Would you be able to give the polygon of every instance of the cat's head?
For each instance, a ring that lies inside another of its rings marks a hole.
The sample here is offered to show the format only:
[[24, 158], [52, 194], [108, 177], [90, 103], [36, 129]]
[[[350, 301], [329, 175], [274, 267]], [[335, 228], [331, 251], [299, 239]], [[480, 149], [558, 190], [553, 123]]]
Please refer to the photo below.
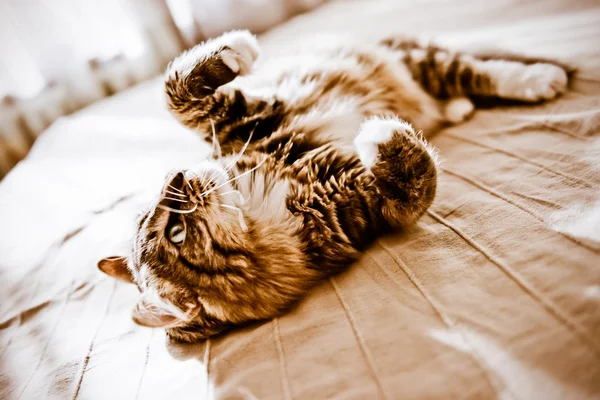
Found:
[[[205, 162], [197, 170], [177, 172], [167, 177], [161, 194], [139, 220], [130, 255], [126, 257], [109, 257], [100, 261], [97, 266], [110, 276], [136, 284], [142, 295], [132, 313], [135, 322], [144, 326], [168, 328], [172, 336], [185, 340], [193, 340], [215, 334], [231, 325], [272, 316], [298, 298], [313, 279], [306, 271], [303, 256], [294, 238], [277, 227], [266, 225], [244, 212], [244, 203], [230, 181], [227, 170], [216, 162]], [[183, 332], [196, 329], [195, 336]]]

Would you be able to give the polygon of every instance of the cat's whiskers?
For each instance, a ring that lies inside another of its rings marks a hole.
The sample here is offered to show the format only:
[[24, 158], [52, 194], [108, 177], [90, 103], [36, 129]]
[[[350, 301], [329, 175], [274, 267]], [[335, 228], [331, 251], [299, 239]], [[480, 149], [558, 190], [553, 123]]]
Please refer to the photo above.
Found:
[[183, 194], [185, 193], [181, 190], [175, 187], [170, 184], [167, 184], [168, 187], [182, 194]]
[[248, 146], [251, 141], [253, 135], [258, 124], [258, 122], [257, 121], [254, 127], [251, 131], [247, 140], [244, 145], [240, 151], [235, 157], [225, 168], [225, 169], [228, 173], [239, 160], [242, 157]]
[[[201, 171], [200, 179], [206, 181], [206, 180], [210, 181], [215, 180], [216, 176], [221, 172], [217, 169], [205, 169]], [[210, 174], [210, 175], [207, 174], [211, 173]]]
[[132, 253], [131, 253], [137, 260], [139, 257], [143, 252], [151, 247], [150, 243], [143, 243], [143, 244], [136, 248], [137, 249], [132, 249]]
[[220, 145], [217, 139], [215, 126], [213, 121], [210, 117], [210, 122], [212, 130], [213, 150], [213, 154], [217, 153], [218, 160], [221, 161], [222, 154]]
[[[214, 187], [210, 188], [203, 192], [198, 195], [198, 198], [201, 198], [205, 196], [205, 195], [222, 186], [223, 185], [221, 185]], [[210, 183], [214, 178], [214, 174], [218, 172], [216, 171], [212, 171], [210, 177], [207, 179]], [[227, 182], [223, 183], [226, 184]]]
[[183, 173], [183, 178], [184, 182], [188, 185], [189, 189], [193, 191], [193, 189], [189, 181], [186, 176], [187, 171], [186, 169]]
[[162, 209], [168, 211], [180, 214], [187, 214], [193, 212], [197, 209], [198, 204], [196, 203], [192, 209], [186, 210], [182, 210], [174, 209], [170, 207], [162, 205], [163, 204], [158, 204], [157, 207]]
[[260, 167], [267, 161], [268, 157], [264, 157], [257, 165], [250, 169], [239, 175], [235, 176], [224, 183], [208, 190], [200, 194], [199, 197], [203, 197], [228, 184], [232, 182], [234, 182], [238, 180], [244, 176], [247, 175], [251, 173]]
[[234, 194], [238, 195], [241, 200], [241, 203], [244, 204], [246, 203], [246, 199], [243, 196], [239, 190], [234, 190], [236, 189], [229, 191], [221, 193], [219, 193], [220, 196], [224, 196], [230, 194]]
[[[135, 246], [133, 242], [132, 245], [132, 251], [131, 255], [132, 255], [134, 260], [139, 260], [140, 257], [143, 252], [151, 248], [152, 244], [149, 242], [142, 243], [141, 245], [137, 245], [137, 241]], [[134, 246], [138, 248], [133, 249]]]
[[230, 205], [217, 203], [209, 202], [206, 203], [214, 205], [221, 207], [233, 210], [237, 212], [240, 225], [243, 231], [247, 231], [248, 229], [244, 219], [243, 211], [238, 207]]
[[213, 170], [210, 174], [210, 176], [208, 178], [209, 182], [212, 182], [216, 177], [219, 173], [219, 171], [217, 170]]
[[[224, 168], [228, 177], [231, 170], [243, 155], [247, 149], [251, 141], [258, 124], [258, 121], [251, 131], [247, 140], [240, 151]], [[235, 176], [223, 183], [203, 192], [198, 195], [199, 199], [226, 185], [227, 184], [236, 180], [248, 173], [250, 173], [261, 165], [266, 159], [252, 169], [236, 177]], [[216, 136], [216, 131], [214, 123], [212, 119], [210, 119], [212, 130], [213, 148], [213, 152], [217, 152], [219, 162], [222, 158], [221, 149]], [[212, 170], [208, 176], [208, 171], [201, 171], [201, 179], [211, 181], [215, 180], [219, 173], [219, 170]], [[185, 174], [184, 172], [184, 182], [193, 190]], [[242, 202], [246, 202], [242, 195], [238, 191], [238, 194], [242, 200]], [[169, 187], [173, 187], [170, 184]]]
[[164, 192], [169, 194], [182, 197], [187, 198], [188, 196], [186, 194], [173, 192], [174, 191], [170, 191], [166, 189], [165, 188]]
[[190, 201], [188, 200], [180, 199], [176, 198], [166, 197], [168, 196], [163, 196], [161, 200], [169, 200], [183, 203], [187, 203]]
[[[210, 175], [208, 175], [208, 170], [207, 172], [206, 170], [202, 172], [201, 179], [205, 181], [210, 182], [214, 181], [216, 179], [216, 175], [218, 175], [219, 171], [215, 170], [210, 171]], [[203, 195], [201, 194], [200, 194], [196, 196], [198, 199], [202, 199]], [[212, 188], [211, 189], [207, 189], [207, 190], [211, 190]]]

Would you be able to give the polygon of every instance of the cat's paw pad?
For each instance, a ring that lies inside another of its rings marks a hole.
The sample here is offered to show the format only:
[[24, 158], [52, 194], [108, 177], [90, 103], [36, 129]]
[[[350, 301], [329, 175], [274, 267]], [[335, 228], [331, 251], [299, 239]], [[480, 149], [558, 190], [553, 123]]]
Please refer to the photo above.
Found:
[[241, 75], [247, 74], [251, 69], [253, 64], [261, 53], [256, 38], [248, 31], [244, 30], [240, 30], [227, 33], [217, 40], [224, 48], [221, 52], [221, 58], [224, 64], [235, 73]]
[[520, 97], [524, 100], [533, 102], [552, 99], [565, 92], [568, 86], [568, 76], [566, 71], [562, 68], [556, 65], [545, 63], [538, 63], [526, 67], [519, 82], [515, 82], [515, 88], [518, 92]]
[[364, 166], [369, 169], [375, 165], [378, 159], [379, 153], [379, 145], [390, 141], [395, 133], [413, 136], [417, 136], [409, 123], [393, 118], [370, 118], [361, 125], [360, 134], [355, 138], [354, 143], [358, 154]]

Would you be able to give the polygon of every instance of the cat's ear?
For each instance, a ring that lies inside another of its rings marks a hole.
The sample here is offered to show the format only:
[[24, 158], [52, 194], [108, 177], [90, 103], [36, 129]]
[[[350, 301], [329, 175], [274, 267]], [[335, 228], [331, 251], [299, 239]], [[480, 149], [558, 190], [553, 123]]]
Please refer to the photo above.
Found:
[[190, 308], [184, 311], [173, 305], [161, 299], [154, 293], [147, 292], [143, 294], [141, 298], [136, 305], [132, 313], [132, 319], [139, 325], [149, 327], [158, 327], [167, 328], [176, 326], [192, 320], [199, 313], [199, 308], [195, 305], [190, 304]]
[[106, 274], [110, 276], [121, 280], [129, 283], [133, 283], [133, 277], [127, 265], [127, 261], [124, 257], [112, 256], [103, 259], [99, 261], [97, 265], [100, 270]]

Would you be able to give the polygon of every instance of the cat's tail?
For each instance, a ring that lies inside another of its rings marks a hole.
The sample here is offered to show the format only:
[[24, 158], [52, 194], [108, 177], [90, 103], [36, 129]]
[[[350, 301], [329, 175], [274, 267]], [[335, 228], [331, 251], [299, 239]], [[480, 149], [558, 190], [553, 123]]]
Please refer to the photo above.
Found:
[[437, 155], [435, 151], [420, 134], [415, 133], [410, 124], [395, 118], [382, 118], [377, 117], [369, 119], [362, 124], [360, 133], [355, 140], [355, 145], [359, 156], [366, 168], [370, 170], [375, 178], [375, 182], [382, 196], [382, 205], [381, 212], [384, 219], [391, 225], [395, 227], [406, 227], [418, 220], [426, 211], [434, 200], [437, 183]]

